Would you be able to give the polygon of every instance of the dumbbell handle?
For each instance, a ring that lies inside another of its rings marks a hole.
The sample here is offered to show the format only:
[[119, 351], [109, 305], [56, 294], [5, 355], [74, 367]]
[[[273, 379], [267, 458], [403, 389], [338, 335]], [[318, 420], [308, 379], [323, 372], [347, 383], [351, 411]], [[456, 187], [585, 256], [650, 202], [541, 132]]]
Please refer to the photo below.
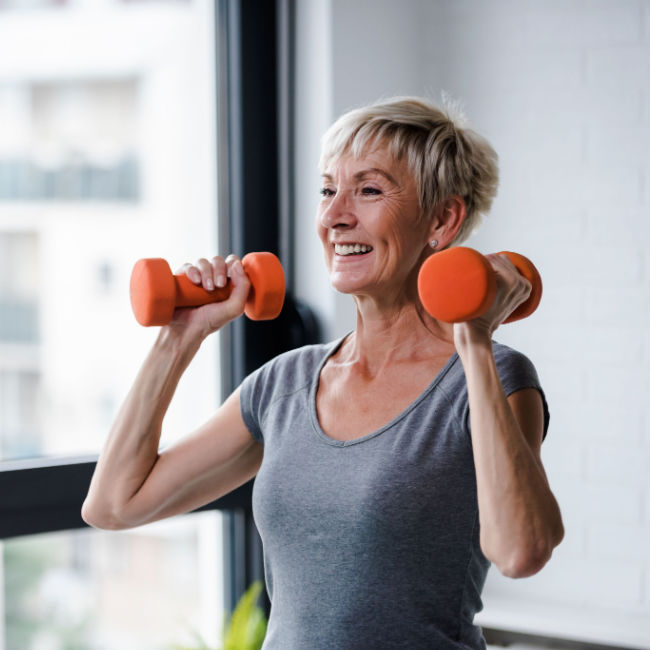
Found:
[[186, 275], [173, 275], [175, 287], [175, 305], [177, 308], [188, 307], [195, 307], [227, 300], [230, 296], [232, 292], [232, 281], [228, 278], [225, 287], [216, 287], [212, 290], [207, 290], [202, 286], [194, 284]]
[[[488, 259], [473, 249], [464, 247], [454, 247], [432, 255], [423, 263], [418, 276], [418, 290], [421, 302], [428, 313], [438, 320], [451, 323], [468, 321], [477, 318], [487, 311], [494, 302], [497, 286], [496, 275]], [[511, 260], [519, 272], [531, 282], [532, 288], [530, 296], [503, 322], [506, 323], [526, 317], [533, 313], [541, 300], [542, 286], [541, 276], [531, 261], [519, 254], [505, 251], [499, 254], [505, 255]]]
[[[232, 293], [232, 282], [228, 280], [226, 286], [208, 291], [201, 286], [194, 284], [185, 274], [173, 275], [168, 263], [162, 258], [140, 259], [133, 268], [130, 284], [130, 294], [132, 307], [137, 321], [143, 326], [164, 325], [171, 321], [175, 309], [181, 307], [194, 307], [227, 300]], [[276, 256], [268, 252], [246, 254], [242, 260], [242, 264], [251, 284], [245, 308], [246, 315], [253, 320], [268, 320], [278, 316], [283, 306], [285, 291], [285, 280], [281, 264]]]

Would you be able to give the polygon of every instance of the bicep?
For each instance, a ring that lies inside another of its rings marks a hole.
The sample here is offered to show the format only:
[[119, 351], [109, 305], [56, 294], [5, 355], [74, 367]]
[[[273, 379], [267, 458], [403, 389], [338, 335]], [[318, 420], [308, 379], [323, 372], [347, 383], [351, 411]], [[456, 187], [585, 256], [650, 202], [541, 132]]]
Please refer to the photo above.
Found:
[[240, 409], [240, 393], [238, 388], [207, 422], [192, 433], [160, 453], [152, 470], [130, 505], [133, 518], [139, 521], [138, 525], [190, 511], [214, 500], [233, 490], [255, 476], [262, 461], [263, 445], [253, 439], [243, 420]]

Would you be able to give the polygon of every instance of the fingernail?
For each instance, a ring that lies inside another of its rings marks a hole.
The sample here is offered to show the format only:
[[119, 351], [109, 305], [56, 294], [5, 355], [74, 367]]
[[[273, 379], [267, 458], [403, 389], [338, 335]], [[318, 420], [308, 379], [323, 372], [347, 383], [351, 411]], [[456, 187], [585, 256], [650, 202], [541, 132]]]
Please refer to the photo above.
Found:
[[213, 290], [214, 288], [214, 284], [211, 278], [207, 278], [205, 284], [205, 288], [209, 290]]
[[223, 288], [226, 284], [227, 281], [225, 276], [223, 275], [219, 275], [217, 278], [217, 286], [221, 288]]
[[233, 270], [239, 275], [243, 275], [243, 268], [241, 262], [238, 260], [233, 263]]

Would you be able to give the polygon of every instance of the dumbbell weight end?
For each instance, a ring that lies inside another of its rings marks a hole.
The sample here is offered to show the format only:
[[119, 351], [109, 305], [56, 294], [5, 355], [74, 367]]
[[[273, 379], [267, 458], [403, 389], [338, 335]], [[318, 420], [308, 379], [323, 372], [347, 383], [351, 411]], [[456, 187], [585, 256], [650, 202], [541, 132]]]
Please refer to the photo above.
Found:
[[[488, 259], [474, 249], [463, 247], [455, 247], [432, 255], [423, 263], [418, 276], [418, 290], [421, 301], [426, 311], [437, 320], [450, 323], [463, 322], [477, 318], [487, 311], [493, 303], [496, 296], [496, 275]], [[508, 256], [519, 272], [531, 282], [532, 288], [530, 297], [503, 322], [507, 323], [526, 317], [533, 313], [541, 301], [542, 287], [541, 276], [530, 260], [516, 253], [505, 251], [501, 253]]]
[[423, 263], [418, 276], [418, 292], [425, 310], [436, 319], [448, 323], [462, 322], [476, 318], [485, 312], [493, 302], [496, 295], [496, 280], [489, 261], [476, 250], [465, 247], [456, 247], [433, 254]]

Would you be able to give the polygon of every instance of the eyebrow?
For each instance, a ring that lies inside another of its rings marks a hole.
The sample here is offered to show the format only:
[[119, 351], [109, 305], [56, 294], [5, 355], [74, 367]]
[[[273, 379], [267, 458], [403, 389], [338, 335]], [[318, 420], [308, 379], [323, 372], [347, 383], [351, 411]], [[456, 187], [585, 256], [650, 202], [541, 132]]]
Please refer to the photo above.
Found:
[[[354, 174], [353, 177], [356, 180], [361, 180], [365, 177], [373, 173], [379, 174], [383, 176], [390, 182], [394, 185], [398, 185], [398, 183], [392, 175], [386, 171], [380, 168], [372, 167], [360, 171]], [[323, 172], [322, 176], [323, 178], [331, 181], [333, 179], [332, 175]]]

